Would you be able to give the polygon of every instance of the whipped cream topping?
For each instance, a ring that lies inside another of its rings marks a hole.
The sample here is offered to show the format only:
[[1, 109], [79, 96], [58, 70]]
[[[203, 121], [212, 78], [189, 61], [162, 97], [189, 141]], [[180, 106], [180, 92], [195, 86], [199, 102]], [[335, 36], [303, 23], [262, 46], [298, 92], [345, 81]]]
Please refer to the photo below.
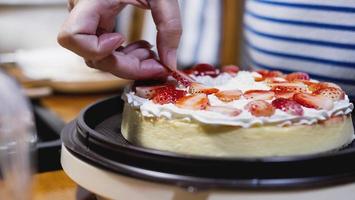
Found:
[[[206, 124], [215, 125], [227, 125], [238, 126], [246, 128], [256, 125], [266, 125], [271, 124], [280, 126], [291, 125], [291, 124], [298, 125], [304, 124], [308, 125], [316, 123], [320, 120], [324, 120], [332, 116], [346, 115], [352, 112], [354, 107], [346, 95], [344, 100], [334, 102], [334, 107], [330, 110], [318, 110], [305, 107], [302, 106], [304, 110], [303, 116], [297, 116], [289, 114], [281, 110], [276, 109], [274, 114], [269, 117], [256, 117], [250, 114], [244, 107], [249, 101], [242, 97], [238, 100], [227, 103], [219, 100], [215, 95], [208, 95], [210, 106], [224, 106], [236, 108], [243, 110], [242, 113], [237, 116], [230, 116], [216, 112], [204, 110], [192, 110], [180, 108], [171, 103], [162, 105], [153, 103], [151, 100], [142, 98], [138, 96], [132, 91], [131, 86], [126, 88], [122, 96], [125, 102], [136, 109], [140, 110], [143, 116], [148, 117], [163, 117], [169, 119], [182, 119], [187, 121], [191, 121], [195, 120]], [[234, 77], [226, 73], [223, 73], [215, 78], [208, 76], [192, 76], [195, 80], [207, 86], [218, 88], [220, 90], [227, 90], [238, 89], [244, 92], [248, 90], [270, 90], [269, 86], [264, 82], [257, 82], [254, 80], [255, 72], [241, 71]], [[269, 100], [270, 104], [273, 100]]]

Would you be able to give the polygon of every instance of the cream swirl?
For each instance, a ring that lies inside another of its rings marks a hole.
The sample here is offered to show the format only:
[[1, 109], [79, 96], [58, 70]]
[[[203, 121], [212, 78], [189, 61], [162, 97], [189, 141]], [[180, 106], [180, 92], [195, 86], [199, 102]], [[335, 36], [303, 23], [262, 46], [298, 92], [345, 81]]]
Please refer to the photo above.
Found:
[[[262, 125], [273, 124], [281, 126], [293, 124], [312, 124], [316, 123], [320, 120], [325, 120], [331, 116], [346, 115], [352, 112], [354, 107], [346, 95], [344, 100], [334, 102], [334, 107], [330, 110], [319, 110], [303, 107], [305, 113], [301, 116], [292, 115], [277, 109], [273, 115], [269, 117], [256, 117], [252, 115], [247, 111], [243, 109], [244, 107], [249, 101], [243, 98], [232, 102], [226, 103], [219, 100], [216, 96], [212, 95], [208, 96], [210, 104], [213, 106], [224, 106], [242, 109], [243, 110], [241, 114], [237, 116], [229, 116], [216, 112], [204, 110], [191, 110], [180, 108], [171, 103], [162, 105], [153, 103], [151, 100], [145, 99], [135, 95], [135, 94], [131, 89], [131, 87], [127, 87], [122, 96], [126, 103], [135, 108], [140, 110], [143, 116], [148, 117], [163, 117], [169, 119], [181, 119], [190, 121], [195, 120], [206, 124], [215, 125], [225, 125], [240, 126], [246, 128], [256, 125]], [[245, 71], [241, 71], [234, 77], [227, 74], [222, 74], [215, 78], [207, 76], [202, 76], [194, 77], [197, 81], [205, 85], [212, 86], [222, 90], [239, 89], [243, 91], [258, 89], [266, 90], [270, 89], [265, 82], [255, 82], [253, 77], [255, 74]]]

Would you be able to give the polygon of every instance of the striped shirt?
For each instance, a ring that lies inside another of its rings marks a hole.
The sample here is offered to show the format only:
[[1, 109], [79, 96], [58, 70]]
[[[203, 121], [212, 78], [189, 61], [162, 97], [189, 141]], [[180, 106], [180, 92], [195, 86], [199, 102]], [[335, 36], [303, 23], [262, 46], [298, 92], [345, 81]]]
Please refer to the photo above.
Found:
[[309, 73], [312, 78], [337, 83], [349, 94], [351, 99], [355, 99], [355, 0], [349, 0], [248, 0], [245, 7], [244, 22], [244, 26], [245, 60], [248, 65], [258, 69], [279, 70], [284, 72], [301, 71]]

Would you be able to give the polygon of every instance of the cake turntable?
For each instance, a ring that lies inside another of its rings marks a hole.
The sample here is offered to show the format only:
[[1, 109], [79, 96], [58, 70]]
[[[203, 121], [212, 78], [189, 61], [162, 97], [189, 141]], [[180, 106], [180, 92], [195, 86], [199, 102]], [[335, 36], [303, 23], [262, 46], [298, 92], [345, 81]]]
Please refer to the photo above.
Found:
[[355, 142], [340, 150], [313, 155], [286, 157], [248, 158], [217, 158], [177, 154], [134, 146], [126, 141], [121, 134], [120, 125], [123, 102], [119, 96], [115, 96], [96, 103], [83, 110], [76, 120], [67, 125], [62, 132], [62, 165], [65, 172], [81, 186], [105, 198], [114, 199], [234, 199], [236, 196], [257, 199], [262, 195], [264, 199], [282, 199], [286, 196], [290, 199], [308, 198], [315, 199], [318, 195], [335, 199], [344, 195], [348, 197], [355, 189], [355, 167]]

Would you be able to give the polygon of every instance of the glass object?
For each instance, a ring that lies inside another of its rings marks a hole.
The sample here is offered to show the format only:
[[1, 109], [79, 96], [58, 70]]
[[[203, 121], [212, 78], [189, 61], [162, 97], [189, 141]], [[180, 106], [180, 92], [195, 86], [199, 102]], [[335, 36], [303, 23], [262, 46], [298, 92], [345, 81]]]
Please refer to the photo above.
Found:
[[33, 116], [29, 104], [16, 83], [9, 77], [0, 71], [0, 199], [21, 200], [31, 199], [31, 177], [33, 170], [34, 150], [36, 138], [34, 129]]

